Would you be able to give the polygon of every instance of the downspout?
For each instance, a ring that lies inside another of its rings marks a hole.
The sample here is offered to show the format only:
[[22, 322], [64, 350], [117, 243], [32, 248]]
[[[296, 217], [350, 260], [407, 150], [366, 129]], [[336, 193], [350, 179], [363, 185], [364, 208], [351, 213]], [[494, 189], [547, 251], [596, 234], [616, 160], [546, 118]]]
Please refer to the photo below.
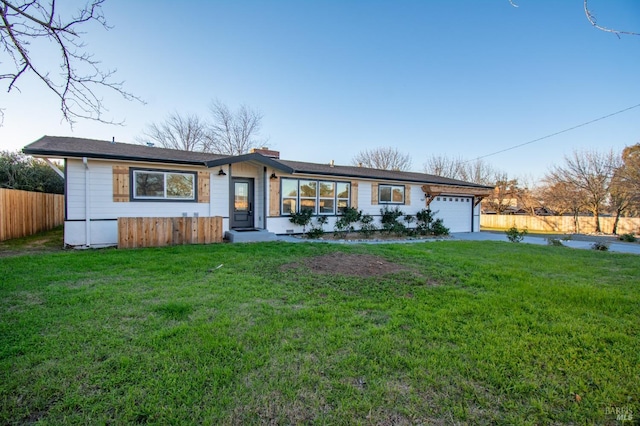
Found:
[[90, 186], [89, 182], [90, 174], [87, 157], [83, 157], [83, 163], [85, 167], [85, 246], [90, 248], [91, 242], [90, 216]]
[[268, 188], [267, 181], [268, 177], [267, 176], [267, 168], [266, 166], [262, 169], [264, 169], [263, 180], [263, 229], [267, 231], [267, 186]]

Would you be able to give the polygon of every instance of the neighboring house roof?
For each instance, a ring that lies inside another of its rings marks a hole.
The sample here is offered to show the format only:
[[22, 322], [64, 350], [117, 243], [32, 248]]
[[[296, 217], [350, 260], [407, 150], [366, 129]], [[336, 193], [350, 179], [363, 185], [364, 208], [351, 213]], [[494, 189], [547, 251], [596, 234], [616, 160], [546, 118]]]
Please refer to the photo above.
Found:
[[307, 174], [384, 180], [388, 181], [413, 182], [428, 184], [436, 184], [478, 188], [494, 188], [468, 182], [422, 173], [385, 170], [354, 166], [346, 166], [312, 163], [275, 159], [256, 153], [234, 156], [177, 150], [124, 143], [117, 143], [81, 138], [44, 136], [22, 149], [25, 154], [54, 157], [81, 157], [179, 164], [200, 165], [208, 167], [213, 167], [247, 161], [254, 161], [290, 174]]

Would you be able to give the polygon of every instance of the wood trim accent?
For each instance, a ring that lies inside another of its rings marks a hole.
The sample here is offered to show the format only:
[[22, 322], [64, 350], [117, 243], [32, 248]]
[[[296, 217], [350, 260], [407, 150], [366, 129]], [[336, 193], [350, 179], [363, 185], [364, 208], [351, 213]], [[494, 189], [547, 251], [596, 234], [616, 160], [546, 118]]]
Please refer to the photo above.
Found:
[[410, 205], [411, 203], [411, 195], [410, 197], [411, 191], [411, 186], [410, 184], [406, 184], [405, 186], [404, 184], [404, 193], [405, 191], [404, 198], [404, 204], [406, 205]]
[[452, 186], [444, 185], [423, 185], [421, 188], [425, 194], [442, 193], [452, 194], [459, 195], [468, 195], [481, 196], [485, 197], [491, 194], [493, 190], [489, 188], [474, 188], [451, 185]]
[[205, 171], [199, 171], [197, 175], [198, 183], [198, 191], [197, 198], [198, 196], [197, 203], [210, 203], [210, 173]]
[[358, 181], [351, 181], [351, 192], [350, 196], [351, 198], [350, 203], [351, 201], [351, 207], [357, 209], [358, 207]]
[[378, 193], [378, 183], [372, 183], [371, 186], [371, 204], [373, 205], [377, 205], [379, 204]]
[[269, 181], [269, 216], [280, 216], [280, 179], [274, 179]]
[[453, 186], [441, 185], [423, 185], [421, 188], [426, 196], [426, 206], [428, 207], [435, 197], [445, 193], [459, 195], [470, 195], [474, 197], [474, 207], [480, 203], [482, 199], [488, 196], [492, 193], [492, 189], [488, 188], [471, 188], [452, 185]]
[[113, 175], [113, 202], [130, 202], [130, 187], [129, 166], [121, 166], [115, 165], [112, 167]]

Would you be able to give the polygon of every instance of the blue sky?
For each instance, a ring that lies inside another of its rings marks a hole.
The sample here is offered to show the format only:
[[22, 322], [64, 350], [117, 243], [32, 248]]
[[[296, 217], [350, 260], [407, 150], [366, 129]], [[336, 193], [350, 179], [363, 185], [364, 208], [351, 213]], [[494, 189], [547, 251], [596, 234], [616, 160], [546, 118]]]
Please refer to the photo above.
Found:
[[[286, 159], [347, 165], [360, 150], [390, 145], [412, 155], [413, 170], [421, 172], [426, 159], [433, 154], [471, 159], [529, 141], [640, 103], [640, 36], [617, 36], [593, 29], [584, 16], [581, 0], [516, 0], [517, 9], [506, 0], [414, 1], [150, 1], [107, 0], [103, 10], [112, 30], [90, 27], [86, 36], [88, 47], [107, 68], [116, 68], [127, 89], [144, 99], [147, 105], [125, 101], [107, 92], [103, 98], [115, 120], [125, 119], [125, 126], [110, 126], [88, 121], [78, 122], [72, 130], [61, 118], [56, 100], [31, 76], [19, 81], [20, 91], [1, 95], [0, 106], [6, 109], [4, 126], [0, 128], [0, 149], [18, 149], [45, 134], [133, 142], [150, 122], [163, 120], [170, 112], [193, 113], [206, 117], [211, 100], [217, 98], [234, 108], [244, 103], [264, 113], [262, 136]], [[567, 133], [485, 159], [509, 175], [537, 179], [574, 149], [620, 150], [640, 141], [640, 107]], [[601, 25], [640, 33], [640, 0], [590, 0], [589, 5]]]

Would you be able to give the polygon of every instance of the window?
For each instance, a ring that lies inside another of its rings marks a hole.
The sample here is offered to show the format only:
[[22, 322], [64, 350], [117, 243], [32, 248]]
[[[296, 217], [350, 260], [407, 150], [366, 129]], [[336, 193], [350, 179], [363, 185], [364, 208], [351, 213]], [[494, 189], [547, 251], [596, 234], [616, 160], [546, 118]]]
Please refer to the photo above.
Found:
[[133, 170], [133, 185], [134, 189], [132, 198], [135, 200], [160, 200], [183, 201], [191, 201], [195, 200], [195, 191], [196, 177], [195, 173], [187, 172], [172, 172], [149, 170]]
[[282, 210], [281, 210], [283, 214], [289, 214], [297, 212], [298, 186], [298, 180], [290, 179], [282, 179]]
[[335, 182], [326, 182], [321, 181], [319, 184], [319, 214], [335, 214]]
[[350, 196], [350, 183], [338, 182], [337, 185], [337, 206], [340, 211], [345, 208], [349, 207], [350, 203], [349, 204]]
[[379, 185], [379, 203], [400, 204], [404, 204], [405, 196], [405, 186], [387, 185]]
[[311, 210], [315, 214], [317, 213], [316, 209], [317, 201], [317, 181], [299, 180], [300, 196], [300, 210]]
[[349, 206], [350, 188], [350, 183], [342, 182], [289, 179], [283, 177], [281, 190], [282, 196], [282, 214], [289, 214], [307, 209], [311, 210], [315, 214], [327, 215], [336, 214], [339, 209]]

